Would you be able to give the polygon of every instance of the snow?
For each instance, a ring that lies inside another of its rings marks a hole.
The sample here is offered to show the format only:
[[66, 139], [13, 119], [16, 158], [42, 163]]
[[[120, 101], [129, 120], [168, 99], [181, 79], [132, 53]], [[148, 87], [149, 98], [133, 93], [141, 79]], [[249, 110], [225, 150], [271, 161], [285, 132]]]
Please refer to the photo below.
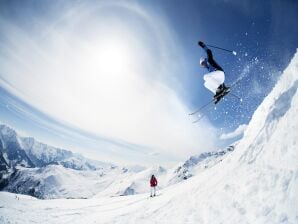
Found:
[[[67, 168], [70, 168], [80, 170], [87, 170], [110, 169], [113, 165], [110, 163], [106, 163], [85, 158], [82, 155], [73, 153], [70, 151], [54, 147], [37, 141], [31, 137], [21, 137], [17, 134], [15, 130], [5, 125], [0, 125], [0, 141], [2, 144], [2, 149], [0, 148], [3, 154], [3, 156], [7, 163], [11, 163], [10, 159], [15, 161], [12, 161], [14, 166], [22, 163], [26, 167], [43, 167], [50, 164], [60, 164]], [[10, 157], [6, 152], [7, 150], [10, 154]]]
[[8, 160], [8, 156], [6, 152], [4, 154], [3, 152], [3, 157], [8, 164], [9, 158]]
[[[3, 148], [7, 147], [6, 146], [5, 142], [13, 141], [18, 142], [18, 140], [16, 136], [17, 136], [16, 132], [12, 129], [4, 125], [0, 124], [0, 140], [2, 140]], [[7, 141], [3, 141], [3, 138], [7, 139], [5, 140]]]
[[[153, 173], [160, 179], [158, 189], [161, 189], [189, 178], [204, 169], [219, 162], [226, 151], [206, 153], [197, 156], [193, 156], [181, 166], [168, 170], [162, 167], [158, 166], [147, 168], [137, 165], [125, 167], [115, 166], [111, 164], [87, 159], [80, 155], [67, 150], [56, 148], [37, 141], [31, 137], [27, 138], [19, 137], [17, 133], [11, 128], [3, 125], [0, 130], [5, 130], [4, 133], [12, 133], [13, 138], [7, 134], [2, 135], [1, 143], [7, 143], [13, 147], [1, 149], [2, 154], [6, 154], [5, 150], [18, 159], [14, 161], [13, 165], [10, 169], [2, 156], [2, 168], [0, 185], [2, 190], [15, 193], [31, 195], [41, 199], [54, 199], [71, 198], [75, 199], [108, 196], [132, 195], [137, 194], [148, 192], [148, 180]], [[8, 160], [9, 164], [12, 161]]]
[[[298, 109], [298, 53], [296, 53], [289, 66], [284, 72], [270, 94], [264, 100], [255, 112], [242, 138], [235, 147], [234, 151], [226, 154], [206, 169], [198, 168], [198, 172], [194, 172], [194, 176], [184, 181], [168, 185], [162, 189], [158, 190], [158, 197], [149, 198], [149, 191], [135, 195], [111, 197], [106, 194], [100, 194], [90, 199], [69, 199], [39, 200], [26, 196], [18, 195], [19, 200], [12, 193], [0, 192], [0, 222], [5, 223], [162, 223], [265, 223], [298, 223], [298, 121], [297, 115]], [[169, 176], [163, 169], [157, 167], [150, 171], [145, 170], [137, 174], [128, 173], [127, 182], [134, 180], [131, 188], [137, 190], [142, 188], [141, 183], [148, 184], [148, 176], [150, 172], [157, 172], [157, 178], [162, 185]]]
[[9, 178], [9, 184], [3, 189], [6, 191], [31, 195], [42, 199], [73, 198], [73, 199], [109, 196], [113, 197], [118, 196], [140, 194], [148, 192], [148, 181], [152, 174], [156, 175], [159, 179], [158, 191], [170, 185], [178, 183], [195, 175], [208, 167], [213, 166], [224, 158], [223, 156], [233, 148], [221, 151], [204, 153], [197, 156], [193, 156], [183, 164], [168, 170], [159, 166], [151, 167], [146, 169], [140, 166], [118, 167], [111, 169], [89, 170], [78, 170], [59, 165], [48, 165], [43, 167], [29, 168], [18, 166], [18, 170], [14, 171]]
[[241, 124], [243, 125], [239, 125], [233, 132], [222, 134], [220, 137], [220, 139], [224, 140], [227, 139], [231, 139], [239, 136], [243, 134], [243, 133], [247, 127], [247, 125], [245, 124]]

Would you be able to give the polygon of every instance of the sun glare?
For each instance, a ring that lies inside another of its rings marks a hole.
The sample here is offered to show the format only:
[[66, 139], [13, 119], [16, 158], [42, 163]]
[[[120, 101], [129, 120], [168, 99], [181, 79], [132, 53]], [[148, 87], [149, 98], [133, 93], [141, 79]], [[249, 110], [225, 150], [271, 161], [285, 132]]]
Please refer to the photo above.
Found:
[[94, 50], [97, 52], [94, 52], [96, 56], [96, 66], [100, 75], [107, 75], [119, 77], [130, 72], [132, 72], [132, 52], [131, 48], [127, 42], [116, 40], [111, 40], [107, 41], [104, 41], [98, 44]]
[[78, 86], [80, 90], [80, 95], [81, 101], [85, 101], [82, 99], [93, 99], [96, 101], [116, 101], [124, 97], [131, 88], [137, 75], [136, 62], [141, 63], [136, 56], [138, 55], [135, 47], [129, 37], [128, 37], [123, 34], [122, 39], [110, 37], [109, 39], [105, 39], [98, 36], [94, 38], [94, 40], [82, 45], [82, 49], [81, 54], [78, 55], [79, 59], [79, 64], [75, 65], [72, 69], [76, 75], [76, 86]]

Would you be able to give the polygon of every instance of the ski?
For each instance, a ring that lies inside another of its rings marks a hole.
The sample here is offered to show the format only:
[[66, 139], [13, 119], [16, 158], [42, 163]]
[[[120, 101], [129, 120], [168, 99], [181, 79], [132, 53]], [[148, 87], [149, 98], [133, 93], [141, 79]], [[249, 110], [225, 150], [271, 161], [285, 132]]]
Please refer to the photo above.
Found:
[[241, 80], [242, 82], [242, 79], [246, 76], [239, 76], [241, 77], [237, 77], [239, 78], [237, 79], [231, 84], [230, 88], [232, 88], [237, 85]]
[[197, 123], [198, 122], [206, 116], [206, 114], [205, 114], [201, 116], [196, 120], [191, 123]]
[[217, 96], [214, 98], [214, 104], [216, 104], [223, 98], [228, 94], [230, 93], [230, 86], [227, 90], [223, 90], [222, 93], [221, 93]]
[[[229, 88], [229, 91], [227, 92], [225, 91], [205, 104], [193, 112], [188, 115], [194, 115], [201, 111], [212, 103], [214, 102], [216, 104], [223, 98], [230, 93], [231, 97], [232, 96], [240, 100], [241, 102], [242, 100], [242, 99], [234, 94], [229, 92], [231, 92], [231, 89], [235, 87], [242, 79], [242, 77], [239, 78], [234, 82], [232, 84]], [[192, 123], [195, 123], [202, 119], [204, 117], [202, 117], [197, 120]], [[218, 99], [220, 100], [217, 100]]]
[[214, 98], [210, 101], [208, 102], [204, 105], [199, 108], [195, 111], [189, 114], [189, 115], [193, 115], [199, 112], [208, 106], [212, 103], [214, 102], [216, 104], [225, 96], [230, 92], [230, 91], [228, 92], [224, 92], [220, 94], [215, 98]]
[[199, 108], [193, 112], [188, 115], [193, 115], [199, 112], [203, 109], [209, 105], [213, 102], [214, 102], [214, 99], [213, 99], [207, 103]]
[[232, 93], [230, 93], [230, 95], [238, 99], [238, 100], [242, 101], [242, 98]]
[[[191, 114], [195, 114], [199, 112], [203, 109], [209, 105], [210, 105], [213, 101], [215, 105], [216, 104], [230, 92], [231, 91], [226, 92], [225, 90], [224, 92], [220, 94], [215, 98], [211, 99], [213, 100], [209, 102], [200, 108], [196, 111]], [[205, 114], [201, 115], [200, 116], [197, 120], [196, 120], [191, 123], [197, 123], [201, 120], [207, 115]]]

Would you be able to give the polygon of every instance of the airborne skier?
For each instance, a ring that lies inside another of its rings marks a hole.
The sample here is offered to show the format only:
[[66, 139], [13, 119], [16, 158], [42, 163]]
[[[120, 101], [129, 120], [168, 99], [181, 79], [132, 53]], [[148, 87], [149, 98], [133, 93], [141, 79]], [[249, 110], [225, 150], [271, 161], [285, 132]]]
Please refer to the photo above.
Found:
[[212, 52], [201, 40], [197, 43], [205, 50], [207, 54], [207, 58], [202, 57], [200, 60], [200, 65], [205, 68], [210, 72], [204, 76], [205, 84], [204, 82], [205, 87], [211, 91], [215, 94], [213, 98], [214, 98], [214, 104], [218, 103], [221, 99], [223, 97], [230, 91], [230, 88], [225, 86], [224, 81], [225, 76], [224, 73], [223, 69], [219, 66], [215, 60], [214, 60]]

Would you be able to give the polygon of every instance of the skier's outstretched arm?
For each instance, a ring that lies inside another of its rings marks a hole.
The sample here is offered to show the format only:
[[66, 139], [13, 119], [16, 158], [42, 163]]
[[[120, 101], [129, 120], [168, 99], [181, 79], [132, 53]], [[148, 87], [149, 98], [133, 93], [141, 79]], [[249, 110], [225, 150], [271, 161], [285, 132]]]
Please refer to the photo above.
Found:
[[223, 70], [216, 62], [213, 57], [212, 51], [206, 46], [203, 42], [199, 41], [198, 44], [200, 46], [206, 51], [208, 59], [208, 61], [212, 66], [218, 70], [223, 71]]
[[208, 58], [208, 60], [214, 60], [213, 57], [212, 51], [201, 41], [199, 41], [198, 44], [200, 46], [206, 51]]

